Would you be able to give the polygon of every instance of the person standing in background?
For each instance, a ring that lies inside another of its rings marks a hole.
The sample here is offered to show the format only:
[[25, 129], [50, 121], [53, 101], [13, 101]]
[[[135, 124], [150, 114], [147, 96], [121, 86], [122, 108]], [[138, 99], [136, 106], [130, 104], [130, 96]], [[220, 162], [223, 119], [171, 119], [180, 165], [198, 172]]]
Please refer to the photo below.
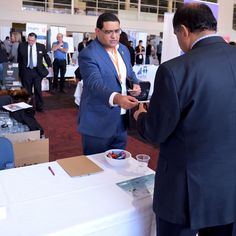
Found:
[[53, 90], [56, 91], [57, 91], [58, 87], [58, 77], [60, 71], [60, 80], [59, 91], [62, 93], [66, 93], [65, 89], [64, 91], [65, 81], [65, 76], [67, 64], [67, 61], [68, 43], [63, 41], [63, 35], [62, 33], [58, 33], [57, 36], [57, 41], [52, 43], [52, 52], [54, 53], [53, 70], [54, 77], [53, 80]]
[[5, 40], [3, 42], [5, 46], [7, 52], [7, 56], [9, 57], [11, 49], [12, 44], [10, 40], [10, 37], [8, 36], [6, 36]]
[[161, 64], [161, 60], [162, 50], [162, 42], [161, 40], [157, 46], [157, 48], [156, 53], [159, 65]]
[[126, 46], [128, 49], [130, 53], [131, 64], [133, 67], [134, 63], [135, 53], [133, 48], [131, 46], [130, 48], [130, 43], [128, 39], [128, 36], [123, 30], [120, 35], [120, 39], [119, 42]]
[[49, 70], [52, 70], [52, 66], [51, 61], [48, 55], [44, 45], [36, 42], [37, 38], [37, 34], [33, 33], [29, 33], [27, 42], [23, 42], [19, 44], [18, 51], [19, 74], [23, 86], [27, 91], [31, 99], [33, 94], [32, 91], [32, 86], [34, 90], [35, 102], [35, 107], [36, 111], [40, 112], [44, 112], [44, 104], [42, 95], [41, 84], [42, 79], [48, 75], [48, 71], [43, 64], [43, 57], [48, 65]]
[[152, 47], [151, 42], [152, 41], [148, 40], [147, 41], [146, 53], [145, 64], [150, 64], [150, 59], [152, 51]]
[[143, 64], [144, 60], [144, 57], [145, 49], [142, 45], [143, 41], [141, 40], [139, 40], [139, 44], [138, 45], [135, 49], [135, 56], [136, 54], [135, 59], [136, 64]]
[[21, 33], [17, 32], [12, 32], [11, 35], [11, 39], [12, 45], [9, 57], [9, 61], [15, 63], [17, 63], [18, 53], [18, 47], [21, 42], [22, 42], [22, 38]]
[[142, 105], [134, 114], [139, 132], [149, 142], [160, 144], [160, 151], [155, 180], [154, 197], [153, 197], [157, 223], [157, 236], [196, 236], [197, 232], [199, 236], [232, 236], [236, 218], [236, 150], [235, 146], [236, 134], [236, 47], [232, 47], [221, 37], [216, 34], [217, 22], [210, 8], [205, 3], [189, 3], [178, 7], [173, 19], [173, 27], [178, 43], [184, 54], [161, 64], [158, 69], [156, 75], [153, 95], [152, 95], [147, 113]]
[[6, 48], [3, 42], [1, 40], [0, 42], [0, 84], [4, 83], [3, 82], [3, 67], [4, 63], [8, 61]]
[[78, 50], [79, 54], [85, 47], [86, 49], [86, 47], [88, 43], [88, 38], [86, 37], [84, 37], [82, 43], [81, 41], [78, 45]]
[[130, 40], [129, 43], [129, 47], [128, 48], [130, 52], [131, 61], [131, 65], [134, 66], [135, 62], [135, 51], [133, 47], [133, 41]]
[[[131, 65], [129, 52], [126, 46], [122, 45], [119, 41], [121, 31], [120, 26], [120, 22], [116, 15], [109, 13], [103, 13], [98, 17], [95, 31], [96, 35], [96, 39], [91, 42], [86, 48], [81, 51], [79, 58], [79, 63], [80, 71], [83, 81], [83, 90], [80, 103], [80, 107], [78, 121], [78, 128], [82, 138], [83, 153], [86, 155], [100, 153], [112, 148], [125, 149], [127, 141], [127, 123], [128, 113], [127, 109], [131, 109], [138, 104], [138, 100], [132, 96], [140, 95], [141, 90], [139, 84]], [[131, 96], [127, 96], [127, 80], [132, 80], [133, 86], [129, 88], [132, 89]]]

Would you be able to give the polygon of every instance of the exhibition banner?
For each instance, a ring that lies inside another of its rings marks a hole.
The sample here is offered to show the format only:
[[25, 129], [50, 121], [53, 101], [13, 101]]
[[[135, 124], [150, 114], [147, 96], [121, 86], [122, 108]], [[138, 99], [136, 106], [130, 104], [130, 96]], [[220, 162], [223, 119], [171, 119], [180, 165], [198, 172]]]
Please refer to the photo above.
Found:
[[47, 33], [47, 24], [30, 23], [26, 23], [26, 39], [28, 36], [28, 34], [32, 32], [36, 34], [37, 36], [37, 42], [41, 43], [45, 45], [46, 45]]

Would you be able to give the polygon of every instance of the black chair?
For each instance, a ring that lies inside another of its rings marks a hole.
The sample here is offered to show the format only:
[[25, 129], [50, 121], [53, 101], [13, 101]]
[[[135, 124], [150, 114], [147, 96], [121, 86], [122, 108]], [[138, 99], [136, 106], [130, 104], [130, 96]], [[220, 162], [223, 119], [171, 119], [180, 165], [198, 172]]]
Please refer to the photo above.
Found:
[[15, 167], [14, 160], [14, 153], [13, 146], [10, 140], [4, 137], [0, 137], [0, 170], [11, 168], [13, 168]]
[[12, 99], [10, 95], [1, 95], [0, 98], [0, 109], [2, 109], [2, 106], [7, 105], [12, 103]]
[[149, 93], [151, 85], [152, 84], [148, 81], [140, 81], [139, 84], [141, 88], [141, 92], [140, 95], [135, 97], [137, 100], [141, 101], [145, 101], [149, 99]]

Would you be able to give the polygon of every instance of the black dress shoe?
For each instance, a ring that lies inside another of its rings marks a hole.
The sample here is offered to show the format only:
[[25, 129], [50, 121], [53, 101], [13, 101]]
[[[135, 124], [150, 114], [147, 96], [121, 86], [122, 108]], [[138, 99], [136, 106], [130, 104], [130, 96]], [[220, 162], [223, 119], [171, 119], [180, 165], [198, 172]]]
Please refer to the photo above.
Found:
[[56, 94], [57, 93], [57, 89], [55, 88], [51, 89], [49, 92], [52, 94]]
[[68, 92], [63, 89], [60, 89], [60, 93], [62, 93], [66, 94]]
[[46, 111], [43, 109], [36, 109], [37, 112], [44, 113]]

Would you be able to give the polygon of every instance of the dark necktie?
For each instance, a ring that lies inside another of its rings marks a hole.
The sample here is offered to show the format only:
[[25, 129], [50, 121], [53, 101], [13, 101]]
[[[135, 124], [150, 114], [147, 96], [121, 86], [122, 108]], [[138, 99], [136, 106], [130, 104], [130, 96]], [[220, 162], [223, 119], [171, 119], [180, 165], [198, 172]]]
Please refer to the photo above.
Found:
[[30, 55], [29, 62], [29, 68], [32, 69], [33, 69], [33, 59], [32, 50], [32, 46], [30, 46], [30, 53], [29, 57]]

